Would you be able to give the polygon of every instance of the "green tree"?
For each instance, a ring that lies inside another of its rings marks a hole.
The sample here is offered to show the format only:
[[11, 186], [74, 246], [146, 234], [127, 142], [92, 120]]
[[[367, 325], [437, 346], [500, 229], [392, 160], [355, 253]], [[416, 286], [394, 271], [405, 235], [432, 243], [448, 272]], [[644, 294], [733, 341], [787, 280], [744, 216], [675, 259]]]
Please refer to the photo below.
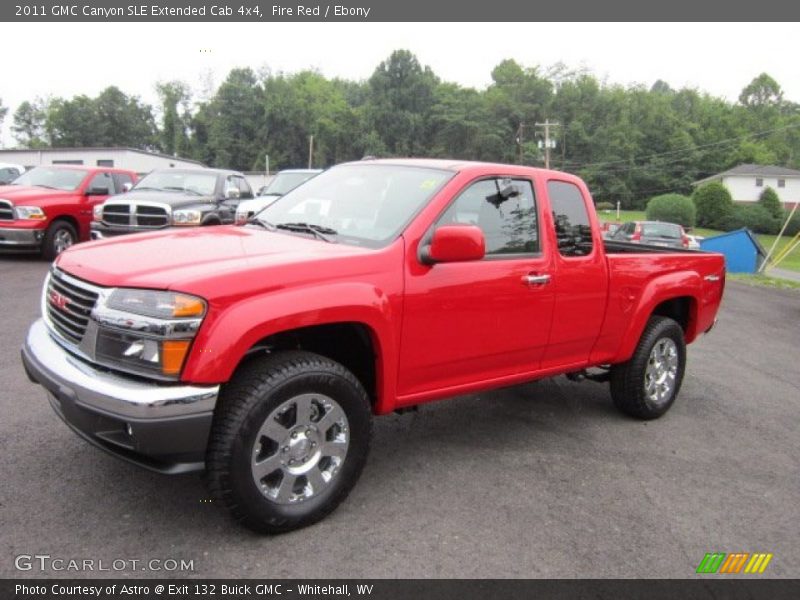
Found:
[[22, 147], [29, 148], [40, 148], [47, 145], [45, 127], [47, 116], [47, 106], [45, 101], [38, 99], [32, 102], [26, 100], [21, 103], [14, 114], [11, 129], [12, 133], [17, 141]]
[[203, 116], [206, 121], [208, 153], [212, 158], [210, 162], [216, 166], [244, 170], [249, 170], [258, 165], [263, 165], [261, 153], [255, 138], [255, 133], [262, 128], [264, 119], [263, 92], [252, 70], [248, 68], [237, 68], [230, 71], [226, 79], [220, 86]]
[[690, 197], [678, 194], [665, 194], [653, 198], [647, 203], [646, 212], [646, 219], [651, 220], [662, 221], [681, 225], [685, 227], [691, 227], [695, 226], [696, 211], [694, 203]]
[[734, 212], [734, 207], [730, 193], [726, 187], [719, 182], [714, 181], [699, 186], [695, 191], [692, 198], [695, 204], [696, 210], [696, 219], [697, 225], [701, 227], [720, 228], [721, 224]]
[[758, 200], [758, 204], [768, 211], [775, 219], [782, 219], [784, 215], [784, 208], [777, 193], [772, 188], [768, 186], [761, 193]]
[[783, 92], [779, 84], [772, 77], [765, 73], [762, 73], [752, 80], [742, 91], [739, 97], [740, 103], [747, 107], [757, 107], [778, 106], [782, 103], [783, 97]]
[[436, 87], [439, 81], [429, 67], [423, 67], [412, 53], [407, 50], [397, 50], [386, 60], [380, 63], [369, 80], [369, 94], [365, 114], [369, 131], [376, 131], [390, 154], [403, 156], [424, 155], [429, 147], [428, 125]]
[[160, 149], [167, 154], [176, 155], [187, 155], [189, 150], [189, 141], [188, 132], [191, 116], [189, 109], [189, 104], [191, 97], [190, 88], [184, 83], [180, 81], [157, 82], [156, 87], [161, 103], [161, 127], [158, 134]]
[[8, 112], [8, 108], [3, 105], [2, 99], [0, 99], [0, 131], [2, 130], [2, 126], [5, 118]]

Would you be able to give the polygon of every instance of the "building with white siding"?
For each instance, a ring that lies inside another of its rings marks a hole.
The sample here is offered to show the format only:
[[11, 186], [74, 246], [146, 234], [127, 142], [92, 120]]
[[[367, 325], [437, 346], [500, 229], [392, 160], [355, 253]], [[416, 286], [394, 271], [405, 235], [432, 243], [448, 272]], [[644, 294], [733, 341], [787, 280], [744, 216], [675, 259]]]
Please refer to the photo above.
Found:
[[17, 163], [29, 168], [42, 165], [71, 164], [90, 166], [114, 167], [133, 170], [140, 174], [146, 173], [155, 169], [172, 168], [203, 168], [207, 166], [195, 160], [126, 147], [111, 147], [105, 148], [87, 147], [81, 148], [6, 149], [0, 150], [0, 162]]
[[784, 206], [789, 207], [800, 201], [800, 171], [783, 167], [748, 164], [741, 164], [731, 169], [692, 183], [696, 186], [713, 181], [719, 181], [728, 189], [735, 203], [752, 203], [757, 201], [766, 187], [771, 187], [777, 194]]

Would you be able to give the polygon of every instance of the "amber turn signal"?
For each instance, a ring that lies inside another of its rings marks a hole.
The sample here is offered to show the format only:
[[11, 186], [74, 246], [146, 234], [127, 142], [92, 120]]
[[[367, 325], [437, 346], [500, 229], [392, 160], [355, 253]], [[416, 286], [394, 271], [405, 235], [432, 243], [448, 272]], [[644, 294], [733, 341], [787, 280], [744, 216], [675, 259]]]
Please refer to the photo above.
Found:
[[175, 296], [173, 312], [173, 317], [202, 317], [205, 311], [205, 306], [203, 301], [194, 297], [179, 294]]
[[162, 371], [164, 375], [175, 376], [179, 374], [190, 345], [190, 341], [186, 340], [165, 340], [162, 346]]

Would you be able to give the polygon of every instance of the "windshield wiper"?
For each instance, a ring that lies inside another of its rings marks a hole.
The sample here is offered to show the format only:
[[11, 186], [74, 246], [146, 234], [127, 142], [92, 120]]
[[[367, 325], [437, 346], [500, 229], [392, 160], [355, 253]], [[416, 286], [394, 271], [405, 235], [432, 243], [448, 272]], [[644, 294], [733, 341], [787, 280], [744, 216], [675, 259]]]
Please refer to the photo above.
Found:
[[274, 226], [278, 229], [282, 229], [286, 230], [311, 233], [317, 237], [329, 243], [337, 243], [334, 239], [328, 236], [339, 234], [336, 230], [326, 227], [314, 224], [310, 224], [305, 222], [293, 222], [289, 223], [281, 223]]
[[260, 226], [269, 231], [276, 231], [276, 226], [271, 223], [267, 221], [263, 221], [255, 217], [253, 217], [246, 222], [246, 224], [252, 224]]
[[144, 186], [136, 186], [135, 188], [131, 188], [139, 191], [163, 191], [161, 188]]
[[166, 186], [162, 189], [165, 191], [176, 191], [194, 195], [201, 196], [202, 194], [196, 190], [192, 189], [185, 188], [178, 186]]

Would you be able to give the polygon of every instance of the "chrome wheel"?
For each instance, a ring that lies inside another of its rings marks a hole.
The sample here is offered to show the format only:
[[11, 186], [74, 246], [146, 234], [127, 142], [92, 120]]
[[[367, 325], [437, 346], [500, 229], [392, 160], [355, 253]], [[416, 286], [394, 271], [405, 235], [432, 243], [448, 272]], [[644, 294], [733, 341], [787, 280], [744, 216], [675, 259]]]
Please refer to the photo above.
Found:
[[345, 461], [350, 440], [348, 419], [340, 405], [330, 397], [320, 394], [302, 394], [285, 401], [270, 413], [257, 434], [252, 451], [251, 471], [254, 481], [265, 497], [278, 504], [295, 504], [317, 496], [332, 483]]
[[650, 353], [645, 371], [644, 388], [647, 398], [655, 404], [661, 404], [667, 402], [672, 396], [675, 389], [679, 362], [678, 348], [672, 338], [660, 338], [653, 347]]
[[55, 254], [60, 254], [74, 243], [73, 237], [70, 231], [66, 229], [59, 229], [55, 234], [53, 241], [53, 247], [55, 251]]

